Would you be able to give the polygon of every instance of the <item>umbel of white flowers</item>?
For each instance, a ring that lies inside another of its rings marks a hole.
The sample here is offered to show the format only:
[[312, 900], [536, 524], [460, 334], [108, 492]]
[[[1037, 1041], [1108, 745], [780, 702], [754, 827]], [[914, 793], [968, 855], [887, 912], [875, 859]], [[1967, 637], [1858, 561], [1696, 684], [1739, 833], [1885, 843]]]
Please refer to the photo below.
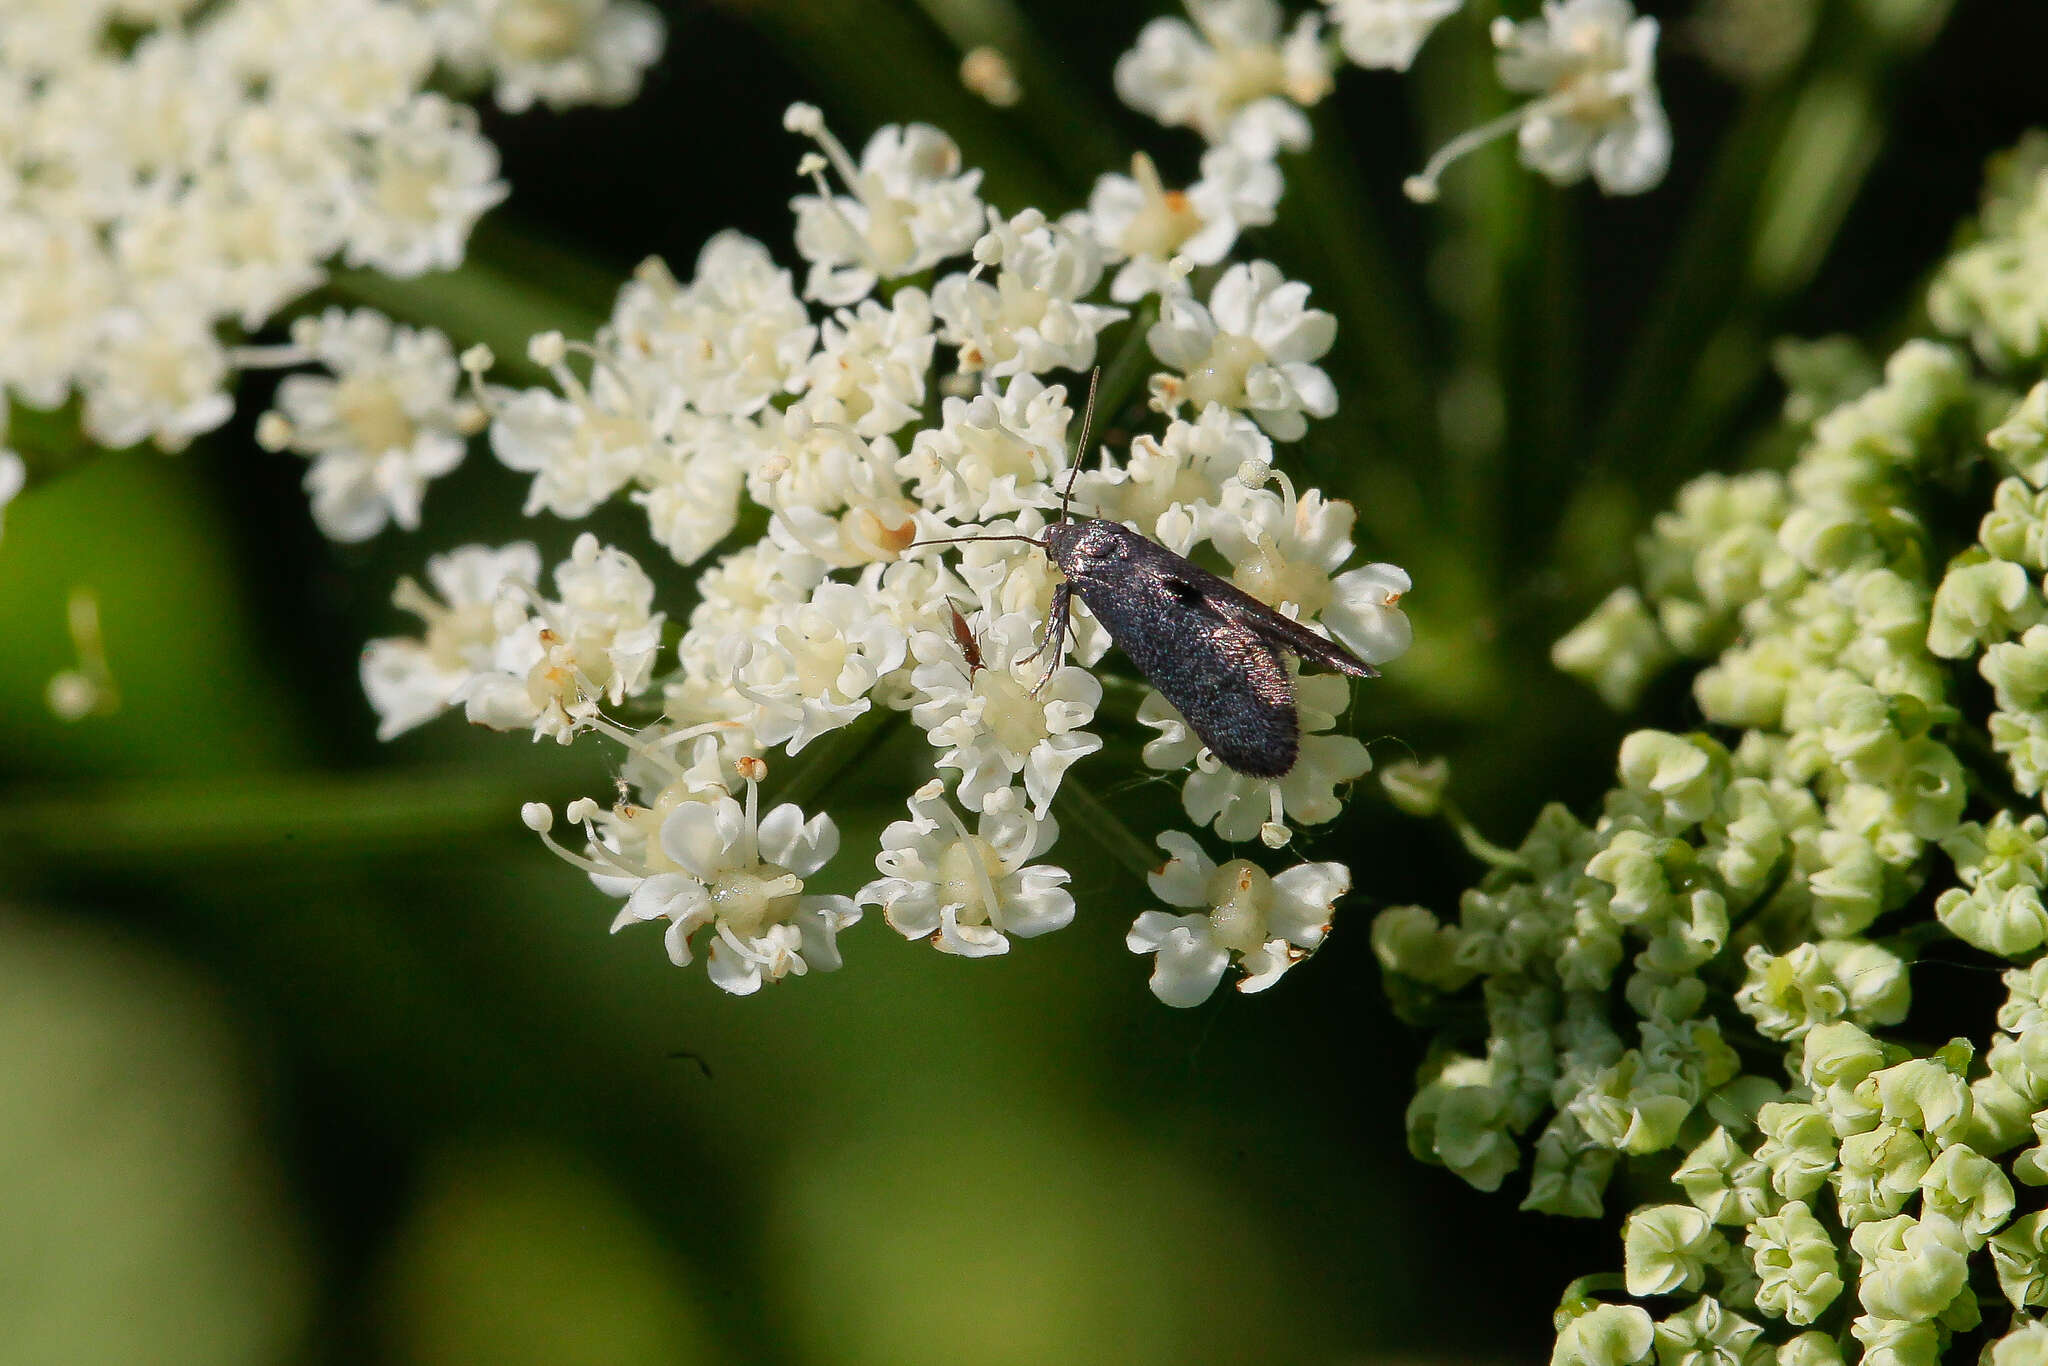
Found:
[[[625, 904], [618, 926], [660, 920], [674, 961], [706, 956], [715, 983], [739, 992], [839, 962], [840, 935], [872, 905], [896, 931], [962, 957], [991, 957], [1073, 918], [1067, 871], [1055, 862], [1055, 800], [1094, 751], [1106, 635], [1078, 610], [1074, 651], [1039, 687], [1039, 644], [1057, 575], [1041, 551], [1009, 540], [921, 546], [950, 536], [1038, 532], [1075, 460], [1069, 379], [1098, 361], [1097, 338], [1142, 305], [1157, 318], [1131, 337], [1161, 360], [1150, 387], [1158, 417], [1121, 458], [1087, 458], [1074, 499], [1215, 565], [1261, 599], [1335, 634], [1368, 661], [1386, 662], [1406, 648], [1405, 573], [1354, 561], [1351, 510], [1273, 469], [1274, 440], [1297, 437], [1337, 399], [1318, 363], [1335, 325], [1270, 263], [1226, 261], [1238, 224], [1270, 218], [1282, 184], [1277, 166], [1227, 147], [1207, 161], [1216, 185], [1167, 192], [1148, 162], [1097, 186], [1103, 216], [992, 213], [951, 141], [932, 127], [883, 128], [855, 155], [804, 105], [786, 121], [818, 149], [801, 167], [812, 188], [793, 202], [803, 285], [759, 244], [730, 232], [708, 242], [687, 281], [650, 261], [621, 292], [610, 323], [587, 344], [544, 333], [530, 349], [555, 382], [519, 392], [487, 384], [488, 355], [461, 358], [475, 379], [458, 399], [443, 360], [397, 366], [372, 359], [409, 341], [342, 314], [307, 323], [298, 344], [343, 358], [336, 376], [368, 375], [398, 399], [404, 373], [414, 431], [460, 434], [473, 403], [502, 462], [532, 477], [529, 509], [577, 518], [616, 498], [642, 506], [653, 538], [681, 562], [708, 561], [672, 654], [652, 581], [632, 557], [587, 535], [550, 575], [530, 546], [468, 547], [430, 561], [427, 586], [406, 582], [397, 600], [426, 626], [420, 637], [372, 642], [362, 676], [391, 736], [453, 705], [477, 722], [566, 742], [595, 731], [626, 748], [622, 799], [571, 805], [584, 848], [556, 847]], [[1236, 965], [1245, 990], [1266, 986], [1317, 944], [1350, 875], [1337, 863], [1267, 871], [1245, 860], [1210, 863], [1189, 834], [1167, 831], [1159, 894], [1178, 914], [1141, 916], [1131, 947], [1156, 956], [1155, 991], [1179, 1005], [1201, 999]], [[876, 878], [849, 900], [804, 890], [838, 846], [831, 815], [752, 808], [766, 751], [792, 754], [889, 713], [927, 736], [934, 770], [875, 852]], [[1156, 694], [1140, 703], [1150, 764], [1181, 775], [1188, 819], [1227, 838], [1286, 843], [1291, 826], [1334, 818], [1341, 788], [1371, 766], [1362, 744], [1333, 730], [1349, 699], [1341, 678], [1297, 679], [1304, 735], [1299, 763], [1280, 781], [1253, 780], [1219, 766]], [[282, 394], [278, 423], [315, 440], [339, 408], [333, 381]], [[1198, 296], [1164, 253], [1199, 239], [1221, 274]], [[769, 514], [757, 541], [730, 543], [747, 501]], [[555, 815], [540, 808], [528, 820], [553, 843]], [[934, 284], [890, 283], [931, 271]]]
[[[1499, 78], [1507, 91], [1532, 97], [1506, 114], [1450, 140], [1404, 188], [1418, 203], [1436, 199], [1442, 173], [1455, 160], [1500, 137], [1516, 135], [1523, 163], [1561, 185], [1589, 177], [1607, 194], [1640, 194], [1661, 182], [1668, 167], [1672, 138], [1657, 89], [1655, 67], [1658, 23], [1637, 14], [1631, 0], [1545, 0], [1539, 19], [1520, 23], [1500, 17], [1491, 25]], [[1116, 88], [1125, 101], [1167, 125], [1192, 127], [1214, 146], [1235, 146], [1260, 156], [1307, 147], [1311, 134], [1305, 110], [1333, 89], [1335, 60], [1314, 16], [1302, 15], [1290, 30], [1274, 0], [1188, 0], [1189, 21], [1166, 17], [1150, 22], [1116, 68]], [[1359, 66], [1406, 71], [1432, 30], [1461, 8], [1463, 0], [1325, 0], [1343, 54]]]
[[[617, 800], [572, 803], [581, 850], [556, 842], [554, 812], [529, 809], [528, 824], [626, 906], [614, 927], [659, 920], [678, 964], [707, 956], [714, 982], [737, 993], [840, 962], [840, 934], [874, 906], [895, 931], [959, 957], [994, 957], [1074, 916], [1054, 807], [1084, 799], [1106, 672], [1124, 666], [1082, 607], [1066, 660], [1038, 657], [1058, 573], [1035, 546], [1071, 470], [1075, 503], [1208, 564], [1262, 601], [1383, 664], [1408, 647], [1404, 571], [1356, 558], [1351, 506], [1295, 484], [1274, 457], [1340, 401], [1321, 364], [1337, 325], [1273, 262], [1232, 259], [1241, 231], [1273, 222], [1285, 189], [1284, 155], [1312, 138], [1304, 108], [1328, 93], [1337, 60], [1315, 13], [1288, 24], [1274, 0], [1202, 0], [1147, 26], [1117, 65], [1117, 90], [1132, 106], [1208, 141], [1194, 184], [1170, 187], [1147, 156], [1101, 175], [1082, 210], [995, 212], [950, 137], [921, 123], [881, 128], [856, 151], [810, 105], [791, 106], [785, 126], [807, 142], [791, 207], [798, 272], [740, 233], [716, 234], [686, 274], [650, 259], [621, 290], [608, 323], [586, 342], [544, 332], [528, 348], [553, 382], [519, 391], [491, 384], [488, 352], [460, 357], [471, 383], [460, 393], [439, 339], [340, 314], [305, 322], [293, 343], [333, 374], [284, 391], [265, 438], [333, 463], [323, 520], [362, 533], [417, 517], [420, 487], [479, 420], [502, 464], [531, 478], [526, 510], [577, 520], [618, 499], [643, 508], [653, 542], [698, 571], [697, 598], [669, 651], [653, 582], [631, 555], [588, 535], [549, 573], [531, 545], [469, 546], [435, 558], [395, 596], [424, 632], [370, 643], [361, 672], [387, 738], [454, 707], [477, 723], [566, 742], [596, 732], [626, 751]], [[1265, 988], [1319, 945], [1351, 877], [1344, 865], [1211, 858], [1197, 832], [1280, 851], [1298, 827], [1332, 821], [1371, 757], [1338, 723], [1351, 697], [1340, 677], [1297, 677], [1301, 757], [1283, 779], [1254, 779], [1221, 765], [1155, 691], [1136, 705], [1146, 765], [1177, 777], [1188, 830], [1164, 830], [1151, 886], [1167, 908], [1138, 915], [1128, 945], [1154, 959], [1152, 990], [1176, 1006], [1196, 1003], [1233, 972], [1241, 991]], [[894, 716], [924, 733], [933, 765], [873, 857], [877, 876], [848, 901], [805, 891], [838, 846], [835, 821], [786, 806], [756, 817], [754, 793], [769, 750], [790, 754]], [[1154, 363], [1142, 390], [1154, 412], [1118, 455], [1074, 449], [1072, 381], [1103, 360], [1103, 340]], [[1452, 4], [1333, 4], [1345, 50], [1375, 65], [1401, 67]], [[366, 460], [365, 408], [406, 438]], [[734, 541], [750, 503], [766, 517], [756, 539]]]
[[[11, 402], [51, 409], [77, 394], [85, 436], [108, 448], [146, 441], [175, 451], [227, 419], [234, 373], [245, 365], [335, 359], [334, 343], [275, 352], [235, 346], [327, 279], [335, 263], [407, 277], [460, 264], [472, 224], [507, 192], [473, 110], [429, 88], [431, 82], [490, 85], [504, 110], [627, 100], [662, 47], [662, 21], [640, 0], [290, 0], [61, 1], [6, 5], [0, 44], [0, 389]], [[385, 514], [343, 486], [382, 477], [329, 469], [310, 478], [324, 529], [347, 538], [371, 534], [387, 514], [406, 524], [420, 484], [460, 456], [459, 446], [412, 456], [409, 469], [389, 471]], [[370, 403], [286, 444], [337, 450], [351, 427], [357, 450], [402, 422]], [[19, 463], [0, 452], [0, 496], [19, 484]], [[358, 335], [346, 348], [357, 354], [376, 342]]]
[[[1332, 89], [1337, 60], [1317, 15], [1288, 24], [1274, 0], [1196, 0], [1187, 17], [1154, 20], [1116, 66], [1120, 94], [1167, 125], [1192, 128], [1210, 141], [1193, 184], [1169, 188], [1148, 155], [1099, 178], [1082, 217], [1104, 261], [1116, 263], [1107, 301], [1126, 306], [1155, 297], [1174, 328], [1160, 356], [1171, 365], [1226, 387], [1275, 379], [1226, 352], [1207, 365], [1215, 338], [1175, 272], [1223, 264], [1241, 231], [1273, 222], [1284, 183], [1279, 156], [1309, 145], [1308, 107]], [[297, 322], [290, 346], [234, 349], [185, 373], [207, 379], [205, 423], [220, 420], [220, 393], [235, 365], [317, 365], [333, 380], [293, 380], [259, 434], [267, 447], [308, 457], [307, 485], [320, 527], [337, 540], [363, 540], [389, 525], [414, 530], [427, 483], [451, 469], [484, 415], [460, 390], [449, 343], [433, 330], [400, 328], [362, 311]], [[1498, 133], [1520, 130], [1524, 160], [1563, 183], [1590, 175], [1609, 193], [1642, 191], [1660, 179], [1670, 148], [1651, 69], [1657, 27], [1620, 0], [1568, 0], [1531, 24], [1496, 26], [1504, 81], [1541, 96], [1506, 119], [1453, 141], [1414, 184], [1431, 192], [1447, 161]], [[882, 135], [902, 144], [870, 146], [858, 162], [812, 111], [798, 110], [791, 127], [817, 143], [798, 169], [818, 190], [795, 201], [804, 298], [827, 309], [862, 303], [882, 279], [902, 278], [962, 254], [984, 230], [976, 173], [945, 175], [940, 163], [959, 154], [938, 131], [914, 124]], [[523, 0], [537, 9], [533, 24], [519, 23], [520, 5], [500, 6], [481, 31], [464, 0], [431, 10], [440, 59], [467, 71], [496, 70], [499, 102], [516, 109], [537, 95], [552, 102], [629, 96], [660, 35], [639, 6], [587, 0]], [[487, 147], [470, 157], [371, 154], [364, 164], [402, 168], [420, 201], [442, 215], [417, 243], [379, 257], [343, 239], [344, 259], [404, 271], [452, 263], [476, 213], [500, 196]], [[1455, 0], [1327, 0], [1342, 51], [1361, 66], [1405, 69], [1430, 31], [1459, 8]], [[730, 479], [694, 497], [664, 496], [665, 543], [686, 559], [722, 532]], [[1094, 332], [1080, 315], [1041, 320], [1029, 342], [1042, 354], [991, 356], [968, 371], [997, 380], [1049, 362], [1049, 345], [1073, 346]], [[1328, 387], [1279, 391], [1240, 409], [1283, 438], [1301, 413], [1326, 416], [1336, 401]], [[584, 495], [536, 488], [537, 506], [575, 516], [579, 496], [606, 497], [602, 483]], [[395, 49], [420, 31], [409, 10], [383, 28], [363, 22]], [[943, 319], [975, 293], [963, 280], [944, 297], [917, 296]], [[879, 435], [900, 408], [885, 403], [854, 425], [863, 439]], [[471, 192], [440, 180], [461, 164], [486, 177]], [[510, 34], [553, 33], [548, 50], [507, 48]], [[195, 279], [221, 276], [184, 244], [179, 258]], [[896, 312], [893, 324], [914, 349], [921, 334], [914, 316]], [[286, 273], [317, 284], [312, 253]], [[1283, 381], [1293, 357], [1265, 343]], [[521, 421], [540, 421], [543, 401], [528, 397]], [[327, 199], [314, 194], [305, 213], [333, 215]], [[539, 21], [539, 12], [575, 24], [558, 32]], [[1198, 414], [1207, 395], [1194, 392], [1188, 406]], [[267, 313], [243, 309], [251, 326]]]

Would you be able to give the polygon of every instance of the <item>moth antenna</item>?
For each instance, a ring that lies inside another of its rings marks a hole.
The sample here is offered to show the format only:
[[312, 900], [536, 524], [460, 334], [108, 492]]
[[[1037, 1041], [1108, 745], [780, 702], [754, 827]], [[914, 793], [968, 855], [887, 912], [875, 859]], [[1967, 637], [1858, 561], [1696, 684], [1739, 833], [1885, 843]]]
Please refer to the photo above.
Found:
[[[1063, 523], [1068, 520], [1068, 510], [1075, 481], [1081, 468], [1081, 456], [1077, 453], [1085, 450], [1093, 419], [1100, 376], [1100, 366], [1091, 371], [1088, 397], [1084, 412], [1080, 441], [1076, 448], [1077, 454], [1072, 465], [1061, 497], [1059, 521]], [[924, 539], [911, 542], [906, 549], [929, 545], [1001, 540], [1019, 541], [1045, 549], [1044, 542], [1036, 538], [1019, 535], [990, 535]]]
[[1060, 510], [1060, 522], [1068, 521], [1068, 510], [1073, 488], [1086, 452], [1094, 414], [1101, 370], [1098, 365], [1091, 372], [1088, 394], [1080, 437], [1076, 446], [1073, 460], [1062, 496]]
[[906, 549], [930, 545], [964, 543], [984, 541], [1016, 541], [1044, 548], [1038, 539], [1029, 536], [1006, 534], [987, 534], [987, 535], [926, 539], [912, 542]]

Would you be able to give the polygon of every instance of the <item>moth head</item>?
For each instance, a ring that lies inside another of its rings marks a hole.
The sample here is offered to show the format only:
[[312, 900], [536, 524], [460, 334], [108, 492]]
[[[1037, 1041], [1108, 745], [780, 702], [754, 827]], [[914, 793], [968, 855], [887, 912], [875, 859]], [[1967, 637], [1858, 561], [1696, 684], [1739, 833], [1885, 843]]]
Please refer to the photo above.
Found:
[[1083, 518], [1048, 525], [1042, 533], [1043, 543], [1049, 557], [1070, 577], [1128, 559], [1127, 530], [1118, 524], [1094, 519]]

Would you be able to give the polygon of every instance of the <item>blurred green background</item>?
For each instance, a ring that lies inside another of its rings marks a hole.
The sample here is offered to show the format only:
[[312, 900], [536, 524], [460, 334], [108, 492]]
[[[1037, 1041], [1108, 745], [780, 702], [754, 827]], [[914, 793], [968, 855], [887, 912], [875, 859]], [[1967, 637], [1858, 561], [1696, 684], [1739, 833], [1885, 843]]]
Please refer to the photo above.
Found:
[[[1447, 909], [1476, 871], [1448, 835], [1396, 816], [1368, 794], [1302, 848], [1357, 870], [1329, 948], [1272, 993], [1175, 1013], [1157, 1005], [1121, 939], [1145, 889], [1081, 836], [1065, 843], [1081, 909], [1074, 927], [988, 963], [945, 959], [869, 923], [847, 936], [847, 969], [738, 1001], [667, 965], [653, 935], [605, 935], [613, 907], [518, 825], [518, 804], [610, 790], [602, 751], [535, 746], [446, 723], [378, 747], [353, 667], [363, 639], [407, 627], [385, 596], [435, 548], [531, 535], [558, 554], [578, 527], [519, 519], [521, 484], [482, 454], [429, 494], [425, 532], [336, 548], [311, 529], [293, 460], [259, 453], [247, 429], [264, 396], [251, 387], [240, 423], [175, 460], [137, 451], [84, 460], [8, 510], [0, 572], [0, 1363], [904, 1363], [1516, 1362], [1548, 1354], [1550, 1306], [1571, 1276], [1619, 1266], [1613, 1228], [1522, 1213], [1406, 1156], [1400, 1120], [1419, 1046], [1385, 1010], [1365, 931], [1375, 906], [1412, 900]], [[1449, 753], [1462, 802], [1491, 834], [1512, 840], [1543, 800], [1600, 791], [1622, 723], [1544, 663], [1549, 641], [1626, 574], [1628, 539], [1688, 474], [1783, 456], [1767, 343], [1778, 334], [1850, 331], [1879, 342], [1911, 325], [1914, 289], [1972, 206], [1983, 159], [2043, 116], [2044, 7], [1989, 0], [1820, 0], [1780, 66], [1734, 79], [1692, 5], [1657, 5], [1677, 151], [1670, 181], [1637, 201], [1551, 190], [1497, 149], [1452, 172], [1442, 206], [1408, 206], [1397, 186], [1447, 134], [1499, 109], [1478, 5], [1436, 35], [1411, 79], [1349, 71], [1291, 176], [1280, 223], [1244, 244], [1309, 282], [1342, 324], [1330, 364], [1345, 406], [1296, 450], [1296, 472], [1359, 504], [1362, 550], [1412, 569], [1418, 646], [1349, 718], [1380, 758]], [[789, 100], [814, 100], [853, 143], [880, 121], [931, 120], [956, 135], [998, 206], [1067, 209], [1139, 146], [1185, 177], [1200, 149], [1115, 107], [1109, 68], [1155, 6], [1111, 0], [736, 0], [669, 5], [669, 52], [641, 100], [621, 110], [487, 118], [514, 188], [460, 273], [410, 285], [345, 279], [331, 292], [517, 355], [531, 330], [589, 331], [641, 255], [687, 264], [712, 230], [739, 225], [786, 259], [796, 145], [779, 127]], [[819, 793], [847, 835], [827, 891], [855, 888], [921, 757], [915, 744]], [[98, 594], [121, 709], [67, 726], [42, 705], [49, 676], [72, 663], [63, 603], [81, 585]], [[998, 112], [960, 88], [960, 52], [984, 41], [1012, 55], [1027, 98]], [[1728, 0], [1706, 7], [1768, 39], [1794, 0]], [[1680, 679], [1646, 709], [1663, 725], [1694, 720]], [[620, 516], [597, 529], [638, 552], [645, 532]], [[663, 605], [681, 615], [688, 577], [667, 565]], [[1156, 815], [1172, 795], [1156, 784], [1122, 795]]]

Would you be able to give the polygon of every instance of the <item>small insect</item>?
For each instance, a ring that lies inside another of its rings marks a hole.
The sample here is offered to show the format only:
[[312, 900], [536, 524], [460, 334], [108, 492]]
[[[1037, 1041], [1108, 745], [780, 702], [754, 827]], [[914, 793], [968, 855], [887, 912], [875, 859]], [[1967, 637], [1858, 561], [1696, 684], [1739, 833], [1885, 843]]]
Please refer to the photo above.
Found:
[[985, 666], [978, 640], [969, 624], [956, 605], [949, 603], [949, 609], [953, 634], [967, 664], [970, 678]]
[[[1051, 652], [1041, 688], [1059, 666], [1070, 624], [1072, 596], [1079, 597], [1148, 681], [1172, 704], [1220, 761], [1246, 776], [1271, 779], [1283, 776], [1293, 768], [1299, 749], [1299, 717], [1284, 654], [1357, 677], [1377, 678], [1377, 670], [1343, 646], [1319, 635], [1210, 572], [1121, 523], [1069, 515], [1069, 505], [1080, 462], [1077, 457], [1062, 493], [1059, 518], [1039, 536], [946, 537], [946, 541], [1017, 540], [1040, 547], [1066, 579], [1054, 589], [1042, 650]], [[1079, 449], [1085, 449], [1094, 409], [1096, 380], [1092, 378]]]

